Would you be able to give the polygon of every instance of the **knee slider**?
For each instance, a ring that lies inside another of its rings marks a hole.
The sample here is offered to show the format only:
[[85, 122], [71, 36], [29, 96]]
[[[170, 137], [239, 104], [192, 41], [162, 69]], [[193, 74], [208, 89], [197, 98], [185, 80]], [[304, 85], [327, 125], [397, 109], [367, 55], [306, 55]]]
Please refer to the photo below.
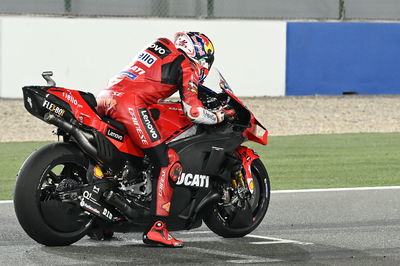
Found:
[[182, 166], [180, 162], [179, 161], [179, 156], [173, 149], [169, 149], [168, 151], [168, 155], [169, 161], [171, 166], [169, 172], [169, 179], [171, 183], [175, 184], [181, 175], [182, 171]]
[[170, 169], [169, 174], [169, 179], [171, 182], [171, 183], [175, 184], [181, 175], [182, 173], [182, 166], [180, 162], [175, 162]]

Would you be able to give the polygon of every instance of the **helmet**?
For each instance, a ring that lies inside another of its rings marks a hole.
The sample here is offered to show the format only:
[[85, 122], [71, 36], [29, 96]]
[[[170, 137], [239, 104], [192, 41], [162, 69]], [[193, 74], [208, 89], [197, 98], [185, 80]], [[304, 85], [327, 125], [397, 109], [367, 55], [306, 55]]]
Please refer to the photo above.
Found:
[[200, 73], [199, 82], [202, 83], [208, 74], [214, 60], [214, 47], [212, 43], [207, 36], [201, 33], [197, 32], [179, 32], [175, 34], [174, 43], [177, 49], [182, 50], [186, 55], [197, 63], [200, 67]]

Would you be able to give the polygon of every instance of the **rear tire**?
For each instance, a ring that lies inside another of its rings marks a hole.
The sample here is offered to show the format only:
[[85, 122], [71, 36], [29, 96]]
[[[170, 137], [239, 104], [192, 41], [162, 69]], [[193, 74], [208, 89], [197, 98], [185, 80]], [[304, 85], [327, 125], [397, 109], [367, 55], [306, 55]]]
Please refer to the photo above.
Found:
[[69, 182], [77, 186], [87, 183], [86, 178], [86, 174], [88, 163], [88, 159], [77, 147], [70, 143], [54, 143], [45, 146], [31, 154], [27, 160], [25, 161], [18, 174], [14, 194], [14, 207], [19, 222], [27, 234], [38, 243], [49, 246], [62, 246], [69, 245], [79, 240], [86, 234], [92, 223], [92, 221], [88, 216], [84, 215], [82, 210], [75, 205], [64, 203], [53, 197], [55, 190], [63, 179], [68, 179]]
[[[255, 230], [262, 221], [267, 211], [270, 198], [270, 183], [268, 173], [260, 159], [257, 159], [252, 162], [251, 169], [253, 175], [254, 189], [253, 197], [249, 204], [251, 216], [251, 222], [241, 226], [230, 224], [229, 221], [224, 213], [224, 207], [218, 204], [219, 203], [213, 205], [211, 211], [206, 214], [204, 218], [204, 221], [209, 228], [211, 230], [218, 235], [227, 238], [242, 237]], [[241, 214], [239, 209], [238, 214]]]

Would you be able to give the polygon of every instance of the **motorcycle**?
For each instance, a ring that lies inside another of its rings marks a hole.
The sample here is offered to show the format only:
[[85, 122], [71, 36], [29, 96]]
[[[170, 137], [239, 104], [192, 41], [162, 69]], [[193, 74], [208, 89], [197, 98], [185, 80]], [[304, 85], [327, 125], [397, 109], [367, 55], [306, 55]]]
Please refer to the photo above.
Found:
[[[152, 180], [153, 163], [132, 141], [122, 123], [98, 114], [96, 110], [96, 98], [90, 93], [57, 87], [50, 71], [41, 73], [48, 86], [23, 86], [24, 106], [29, 113], [49, 124], [56, 126], [54, 134], [58, 136], [58, 142], [45, 145], [31, 154], [23, 164], [17, 176], [14, 197], [14, 207], [19, 222], [27, 234], [38, 243], [49, 246], [60, 246], [69, 245], [88, 235], [95, 239], [111, 238], [115, 232], [138, 232], [143, 230], [149, 221], [150, 203], [153, 197]], [[251, 232], [261, 223], [267, 211], [270, 198], [270, 183], [267, 171], [256, 152], [242, 144], [245, 140], [267, 145], [268, 131], [259, 123], [252, 113], [235, 95], [224, 78], [219, 74], [219, 92], [200, 85], [198, 89], [199, 98], [207, 109], [214, 110], [222, 107], [233, 110], [235, 115], [219, 124], [213, 125], [194, 124], [184, 113], [180, 102], [162, 102], [149, 106], [148, 110], [156, 124], [164, 141], [178, 153], [184, 170], [176, 183], [168, 223], [170, 230], [187, 230], [200, 227], [204, 222], [212, 232], [223, 237], [242, 237]]]

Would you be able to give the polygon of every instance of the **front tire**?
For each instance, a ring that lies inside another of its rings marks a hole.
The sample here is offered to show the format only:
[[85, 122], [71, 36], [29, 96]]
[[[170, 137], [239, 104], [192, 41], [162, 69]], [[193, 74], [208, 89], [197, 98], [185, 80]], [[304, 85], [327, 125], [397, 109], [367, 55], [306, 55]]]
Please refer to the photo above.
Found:
[[54, 143], [45, 146], [31, 154], [27, 160], [25, 161], [18, 174], [14, 194], [14, 207], [19, 222], [27, 234], [38, 243], [49, 246], [62, 246], [69, 245], [79, 240], [86, 234], [92, 223], [92, 221], [88, 216], [82, 215], [82, 209], [71, 204], [64, 203], [54, 197], [54, 193], [62, 180], [66, 179], [71, 184], [78, 186], [87, 183], [86, 174], [88, 163], [88, 159], [77, 147], [70, 143]]
[[[212, 208], [210, 212], [205, 215], [204, 221], [211, 231], [225, 238], [242, 237], [256, 229], [263, 219], [267, 211], [270, 198], [270, 183], [268, 173], [260, 159], [257, 159], [252, 162], [251, 168], [254, 185], [254, 193], [245, 210], [238, 210], [235, 214], [236, 217], [229, 217], [223, 205], [217, 202]], [[238, 219], [233, 219], [238, 217], [242, 217]]]

